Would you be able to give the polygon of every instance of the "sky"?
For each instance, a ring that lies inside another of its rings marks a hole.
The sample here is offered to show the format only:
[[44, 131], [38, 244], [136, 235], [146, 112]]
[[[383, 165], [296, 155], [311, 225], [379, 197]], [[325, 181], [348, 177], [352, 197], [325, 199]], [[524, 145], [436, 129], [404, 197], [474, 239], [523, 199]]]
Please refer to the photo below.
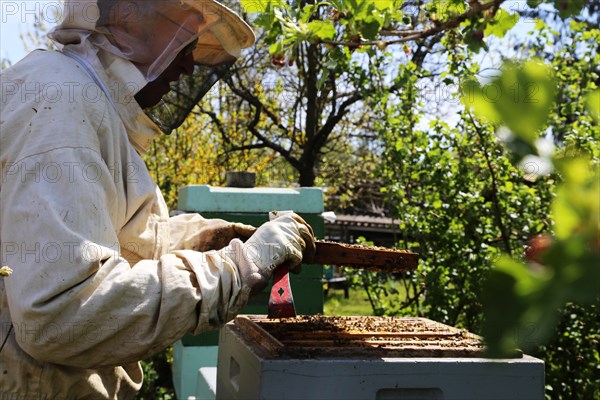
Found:
[[25, 56], [27, 52], [23, 42], [20, 37], [20, 34], [25, 34], [34, 30], [34, 25], [37, 19], [42, 18], [47, 28], [50, 28], [57, 24], [56, 14], [61, 8], [61, 0], [0, 0], [0, 59], [9, 59], [13, 64]]

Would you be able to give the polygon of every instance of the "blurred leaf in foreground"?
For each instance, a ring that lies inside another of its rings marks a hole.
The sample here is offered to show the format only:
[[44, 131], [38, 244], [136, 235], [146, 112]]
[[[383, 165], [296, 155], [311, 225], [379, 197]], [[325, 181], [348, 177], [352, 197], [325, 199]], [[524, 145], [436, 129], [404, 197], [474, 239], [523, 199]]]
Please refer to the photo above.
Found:
[[482, 297], [485, 313], [483, 332], [491, 356], [502, 356], [510, 354], [517, 347], [527, 351], [544, 341], [551, 335], [558, 319], [558, 309], [568, 302], [591, 304], [596, 302], [600, 293], [600, 188], [598, 172], [590, 161], [582, 157], [557, 160], [556, 166], [564, 181], [558, 189], [552, 205], [552, 215], [554, 223], [554, 237], [542, 244], [535, 239], [531, 242], [529, 259], [525, 262], [517, 261], [505, 256], [501, 257], [489, 275]]
[[485, 118], [494, 123], [503, 123], [521, 141], [532, 146], [547, 121], [549, 113], [556, 97], [555, 81], [552, 77], [551, 69], [541, 62], [533, 60], [522, 64], [508, 63], [501, 69], [501, 75], [492, 80], [489, 84], [481, 85], [473, 81], [466, 82], [463, 86], [463, 93], [462, 100], [465, 105], [472, 108], [478, 116]]

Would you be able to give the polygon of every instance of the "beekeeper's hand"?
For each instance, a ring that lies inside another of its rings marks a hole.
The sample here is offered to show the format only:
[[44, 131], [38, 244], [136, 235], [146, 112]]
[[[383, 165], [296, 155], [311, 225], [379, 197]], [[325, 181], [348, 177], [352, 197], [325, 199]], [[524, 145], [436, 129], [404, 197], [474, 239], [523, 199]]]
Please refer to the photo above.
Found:
[[257, 229], [253, 226], [240, 223], [234, 223], [219, 219], [211, 219], [210, 222], [201, 228], [198, 234], [197, 244], [193, 249], [202, 252], [212, 250], [218, 250], [223, 248], [229, 244], [235, 238], [245, 241], [253, 235]]
[[266, 286], [275, 268], [286, 262], [291, 272], [298, 272], [302, 261], [308, 262], [312, 261], [315, 251], [315, 238], [311, 227], [298, 214], [290, 213], [263, 224], [244, 244], [244, 257], [247, 262], [240, 263], [240, 271], [242, 283], [251, 288], [251, 294], [259, 293]]

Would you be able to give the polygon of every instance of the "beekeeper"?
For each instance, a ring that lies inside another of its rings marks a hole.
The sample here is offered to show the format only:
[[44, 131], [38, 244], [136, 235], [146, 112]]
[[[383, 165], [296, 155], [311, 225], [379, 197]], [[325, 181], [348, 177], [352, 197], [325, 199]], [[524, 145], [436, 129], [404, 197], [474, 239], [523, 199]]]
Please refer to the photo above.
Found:
[[286, 260], [295, 266], [315, 249], [311, 228], [296, 215], [283, 216], [258, 228], [186, 214], [170, 218], [164, 201], [140, 157], [161, 131], [144, 110], [155, 106], [181, 76], [193, 77], [200, 65], [214, 67], [230, 62], [255, 41], [252, 31], [235, 13], [212, 0], [65, 0], [63, 22], [49, 34], [61, 51], [35, 51], [1, 75], [0, 203], [0, 232], [1, 266], [12, 268], [12, 275], [0, 279], [0, 399], [71, 399], [132, 398], [142, 385], [142, 371], [138, 362], [182, 337], [222, 326], [239, 312], [251, 294], [264, 287], [274, 268]]

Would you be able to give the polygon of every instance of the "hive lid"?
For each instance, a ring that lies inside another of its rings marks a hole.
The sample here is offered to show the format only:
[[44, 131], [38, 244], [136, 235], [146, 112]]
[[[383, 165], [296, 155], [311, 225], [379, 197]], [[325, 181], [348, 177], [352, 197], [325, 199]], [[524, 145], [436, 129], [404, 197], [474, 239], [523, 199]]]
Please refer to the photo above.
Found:
[[284, 188], [249, 188], [215, 187], [207, 185], [190, 185], [180, 189], [179, 196], [178, 209], [193, 212], [221, 212], [254, 213], [267, 213], [274, 210], [292, 210], [297, 213], [320, 213], [324, 211], [322, 190], [318, 188], [300, 188], [296, 189]]
[[[480, 337], [466, 331], [423, 318], [302, 316], [284, 319], [269, 319], [264, 316], [241, 316], [235, 319], [235, 328], [245, 340], [247, 345], [253, 348], [262, 358], [309, 359], [350, 359], [428, 357], [438, 358], [443, 357], [470, 358], [483, 356], [485, 349]], [[523, 355], [519, 353], [514, 355], [519, 358]]]

